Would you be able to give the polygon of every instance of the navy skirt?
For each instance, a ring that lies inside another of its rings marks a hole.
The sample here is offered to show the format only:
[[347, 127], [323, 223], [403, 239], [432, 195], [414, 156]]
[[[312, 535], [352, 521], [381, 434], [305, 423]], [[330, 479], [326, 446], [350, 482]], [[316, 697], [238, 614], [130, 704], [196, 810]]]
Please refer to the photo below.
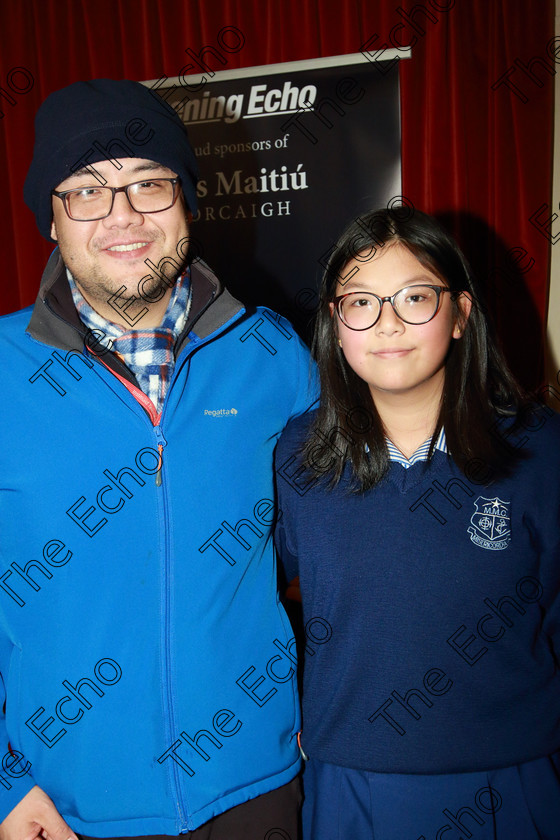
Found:
[[550, 756], [515, 766], [490, 771], [443, 775], [386, 774], [354, 770], [310, 759], [306, 761], [304, 773], [303, 840], [472, 840], [560, 840], [560, 751]]

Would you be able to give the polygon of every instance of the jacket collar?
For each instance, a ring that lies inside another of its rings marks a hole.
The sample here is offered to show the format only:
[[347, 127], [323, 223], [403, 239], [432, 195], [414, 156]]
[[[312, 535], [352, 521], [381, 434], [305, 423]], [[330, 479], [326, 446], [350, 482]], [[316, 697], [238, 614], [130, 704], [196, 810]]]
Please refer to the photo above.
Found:
[[[87, 337], [87, 330], [79, 318], [72, 297], [60, 251], [57, 247], [51, 255], [46, 266], [27, 331], [37, 341], [65, 351], [83, 352], [85, 347], [96, 353], [96, 343], [91, 336]], [[226, 291], [210, 268], [202, 260], [194, 260], [191, 266], [192, 302], [188, 321], [176, 344], [176, 355], [189, 343], [189, 334], [196, 324], [197, 335], [205, 339], [238, 313], [243, 311], [241, 304]], [[115, 372], [136, 384], [135, 377], [117, 356], [103, 349], [103, 361]]]

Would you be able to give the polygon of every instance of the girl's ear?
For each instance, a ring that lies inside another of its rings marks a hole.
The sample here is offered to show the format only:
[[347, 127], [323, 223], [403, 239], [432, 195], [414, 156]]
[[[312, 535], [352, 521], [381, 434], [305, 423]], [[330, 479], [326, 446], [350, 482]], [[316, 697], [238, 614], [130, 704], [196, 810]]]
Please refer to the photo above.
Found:
[[330, 314], [333, 319], [333, 328], [336, 339], [339, 347], [342, 348], [342, 342], [339, 335], [338, 326], [338, 320], [335, 316], [335, 305], [330, 301], [329, 306]]
[[467, 292], [462, 292], [457, 299], [456, 303], [458, 308], [458, 312], [456, 317], [452, 334], [453, 339], [457, 339], [461, 337], [463, 333], [471, 311], [472, 305], [472, 296]]
[[334, 316], [336, 316], [336, 310], [335, 305], [331, 302], [329, 302], [329, 308], [330, 314], [332, 321], [333, 330], [336, 337], [340, 347], [341, 343], [339, 338], [338, 323], [338, 318]]

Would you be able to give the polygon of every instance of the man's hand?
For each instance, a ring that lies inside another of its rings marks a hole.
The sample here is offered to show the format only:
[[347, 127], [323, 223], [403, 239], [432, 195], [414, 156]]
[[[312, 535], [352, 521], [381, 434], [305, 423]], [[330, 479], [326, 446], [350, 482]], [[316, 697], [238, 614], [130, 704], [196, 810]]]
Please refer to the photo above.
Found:
[[0, 840], [35, 840], [42, 837], [46, 840], [77, 840], [76, 836], [59, 814], [53, 802], [40, 787], [34, 786], [21, 801], [17, 804], [0, 825]]

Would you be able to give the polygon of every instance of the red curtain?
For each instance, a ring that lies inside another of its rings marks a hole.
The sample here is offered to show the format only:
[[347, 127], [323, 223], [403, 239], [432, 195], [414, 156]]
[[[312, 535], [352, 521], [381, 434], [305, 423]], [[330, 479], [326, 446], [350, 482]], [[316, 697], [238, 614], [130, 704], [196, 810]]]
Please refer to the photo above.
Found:
[[547, 301], [551, 203], [553, 83], [557, 65], [553, 34], [554, 0], [356, 0], [61, 0], [0, 0], [0, 157], [4, 187], [0, 194], [3, 266], [0, 313], [30, 304], [36, 296], [40, 275], [52, 245], [41, 239], [21, 192], [32, 153], [34, 113], [47, 94], [76, 80], [98, 77], [149, 79], [177, 75], [188, 60], [184, 50], [216, 45], [222, 27], [237, 26], [246, 38], [242, 50], [227, 54], [227, 69], [363, 51], [372, 54], [384, 47], [412, 44], [413, 58], [401, 62], [403, 192], [417, 207], [440, 216], [457, 234], [481, 278], [487, 282], [491, 305], [512, 366], [527, 386], [537, 386], [542, 376], [544, 321]]

